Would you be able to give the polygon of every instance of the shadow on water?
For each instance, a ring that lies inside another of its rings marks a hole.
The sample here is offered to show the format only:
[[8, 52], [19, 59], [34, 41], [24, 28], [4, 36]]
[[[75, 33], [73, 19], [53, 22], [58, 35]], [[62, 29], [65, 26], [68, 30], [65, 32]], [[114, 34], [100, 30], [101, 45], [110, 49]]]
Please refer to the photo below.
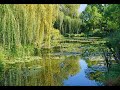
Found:
[[[75, 43], [62, 43], [66, 47], [60, 48], [59, 49], [61, 50], [57, 50], [57, 52], [54, 51], [42, 50], [40, 56], [42, 58], [31, 57], [27, 58], [32, 61], [30, 63], [27, 59], [27, 61], [22, 62], [22, 59], [21, 62], [11, 63], [7, 63], [3, 69], [0, 73], [0, 86], [96, 86], [103, 85], [99, 83], [102, 81], [97, 78], [101, 75], [102, 75], [100, 68], [98, 69], [90, 69], [97, 65], [100, 63], [96, 60], [99, 60], [100, 57], [97, 57], [101, 55], [97, 53], [96, 54], [95, 50], [91, 50], [96, 48], [92, 47], [90, 47], [86, 49], [85, 45], [81, 46], [80, 45], [79, 43], [73, 44]], [[94, 56], [93, 54], [93, 52], [95, 52]], [[87, 54], [86, 52], [87, 49]], [[89, 54], [91, 54], [92, 52], [92, 55]], [[96, 75], [94, 74], [97, 73]], [[82, 58], [84, 59], [81, 59]]]

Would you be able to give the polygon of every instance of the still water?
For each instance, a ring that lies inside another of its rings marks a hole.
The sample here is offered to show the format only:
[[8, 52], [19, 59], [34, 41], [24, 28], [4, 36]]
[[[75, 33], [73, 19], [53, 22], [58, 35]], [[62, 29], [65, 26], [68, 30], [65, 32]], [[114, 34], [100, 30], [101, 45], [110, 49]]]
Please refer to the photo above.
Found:
[[64, 86], [98, 86], [97, 82], [94, 80], [89, 80], [86, 76], [85, 69], [89, 68], [88, 67], [86, 62], [85, 61], [85, 60], [80, 59], [79, 64], [81, 68], [81, 69], [77, 74], [73, 76], [69, 76], [68, 80], [64, 80]]
[[22, 62], [8, 63], [6, 64], [4, 69], [0, 72], [0, 86], [98, 86], [102, 85], [102, 80], [99, 78], [102, 73], [101, 71], [97, 70], [94, 71], [89, 69], [93, 66], [94, 66], [98, 65], [99, 68], [99, 64], [99, 63], [103, 62], [102, 63], [100, 66], [104, 66], [104, 61], [100, 61], [103, 59], [96, 47], [97, 46], [89, 47], [84, 45], [82, 46], [78, 46], [81, 44], [75, 44], [71, 43], [67, 44], [66, 42], [66, 47], [62, 48], [59, 49], [61, 50], [54, 50], [51, 52], [50, 52], [47, 50], [42, 51], [41, 55], [39, 57], [37, 56], [29, 57], [25, 62], [25, 58], [24, 58], [20, 60]]

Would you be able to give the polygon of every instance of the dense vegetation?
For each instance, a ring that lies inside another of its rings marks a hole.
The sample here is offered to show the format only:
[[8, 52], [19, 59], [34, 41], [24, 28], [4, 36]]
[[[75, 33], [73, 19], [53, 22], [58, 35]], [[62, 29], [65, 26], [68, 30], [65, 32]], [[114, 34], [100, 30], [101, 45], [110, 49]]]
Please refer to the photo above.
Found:
[[[15, 57], [19, 57], [30, 56], [38, 55], [39, 51], [44, 48], [45, 49], [49, 49], [53, 47], [51, 46], [55, 46], [59, 45], [59, 40], [64, 38], [65, 37], [71, 38], [72, 37], [99, 37], [105, 40], [107, 42], [103, 44], [106, 48], [103, 51], [106, 62], [109, 64], [109, 60], [110, 61], [108, 57], [113, 57], [117, 64], [116, 67], [119, 67], [120, 61], [120, 9], [120, 5], [118, 4], [88, 4], [86, 8], [82, 13], [78, 13], [78, 10], [80, 6], [80, 4], [32, 4], [21, 4], [23, 5], [17, 4], [0, 4], [0, 71], [2, 71], [3, 66], [2, 61], [7, 60], [11, 60]], [[115, 68], [114, 70], [119, 70]], [[111, 67], [114, 68], [114, 65]], [[117, 75], [116, 78], [118, 78]], [[109, 69], [112, 70], [114, 69]]]
[[[106, 62], [112, 66], [108, 67], [111, 69], [110, 70], [107, 74], [106, 72], [106, 78], [105, 76], [106, 82], [105, 80], [106, 85], [120, 85], [120, 81], [119, 77], [120, 73], [118, 72], [120, 72], [118, 68], [119, 68], [120, 60], [120, 5], [118, 4], [88, 4], [85, 10], [81, 13], [80, 17], [82, 20], [82, 24], [81, 28], [86, 35], [87, 33], [87, 36], [98, 36], [104, 38], [105, 38], [106, 42], [105, 44], [104, 44], [107, 48], [103, 50], [104, 55]], [[110, 59], [112, 58], [110, 57], [114, 57], [114, 59], [118, 65], [111, 65], [112, 64]]]
[[60, 10], [58, 15], [58, 19], [56, 21], [54, 25], [55, 28], [59, 29], [62, 35], [67, 36], [69, 35], [67, 34], [76, 34], [80, 33], [80, 31], [81, 19], [80, 21], [78, 10], [80, 6], [78, 3], [78, 5], [76, 4], [65, 4], [63, 5], [64, 4], [60, 5]]
[[[119, 4], [103, 5], [95, 5], [89, 4], [91, 5], [88, 5], [86, 9], [82, 14], [82, 18], [84, 19], [83, 21], [85, 22], [85, 26], [84, 26], [85, 30], [87, 30], [88, 35], [93, 36], [98, 36], [105, 37], [107, 42], [106, 44], [107, 48], [108, 46], [109, 52], [111, 52], [115, 59], [117, 63], [120, 63], [120, 52], [119, 41], [120, 43], [119, 39], [120, 33], [119, 35], [120, 31], [120, 24], [119, 20], [120, 22], [119, 16], [120, 18], [120, 6]], [[88, 29], [86, 28], [85, 28], [87, 25]]]
[[[18, 56], [23, 55], [23, 53], [25, 53], [31, 55], [32, 51], [37, 48], [38, 49], [42, 48], [40, 47], [50, 48], [51, 38], [55, 36], [53, 33], [57, 34], [57, 37], [59, 37], [59, 31], [53, 28], [53, 24], [57, 17], [58, 9], [58, 5], [54, 5], [48, 4], [50, 5], [42, 4], [37, 5], [28, 4], [18, 5], [6, 4], [8, 5], [2, 4], [4, 5], [0, 5], [0, 23], [1, 21], [0, 28], [0, 49], [4, 49], [3, 51], [6, 51], [7, 49], [8, 54], [15, 54]], [[2, 54], [4, 53], [0, 50], [0, 54]]]

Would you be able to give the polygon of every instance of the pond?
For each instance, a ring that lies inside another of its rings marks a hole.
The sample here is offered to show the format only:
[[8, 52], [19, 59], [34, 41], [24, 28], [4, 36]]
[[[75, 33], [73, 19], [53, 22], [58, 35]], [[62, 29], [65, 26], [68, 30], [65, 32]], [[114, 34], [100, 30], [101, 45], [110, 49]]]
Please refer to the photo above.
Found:
[[85, 71], [88, 67], [86, 62], [84, 62], [86, 61], [81, 59], [79, 63], [80, 63], [81, 69], [76, 75], [72, 76], [69, 77], [68, 80], [64, 80], [64, 85], [67, 86], [99, 86], [100, 82], [94, 81], [96, 80], [90, 80], [88, 77], [87, 79]]
[[0, 86], [102, 86], [104, 85], [100, 77], [107, 69], [105, 64], [104, 59], [100, 50], [100, 46], [98, 45], [94, 45], [87, 43], [89, 44], [74, 43], [61, 42], [61, 46], [65, 46], [63, 47], [57, 48], [53, 48], [52, 51], [44, 50], [41, 51], [40, 57], [36, 56], [26, 58], [30, 60], [28, 61], [29, 60], [24, 61], [24, 58], [20, 60], [22, 62], [9, 63], [5, 64], [5, 68], [0, 72]]

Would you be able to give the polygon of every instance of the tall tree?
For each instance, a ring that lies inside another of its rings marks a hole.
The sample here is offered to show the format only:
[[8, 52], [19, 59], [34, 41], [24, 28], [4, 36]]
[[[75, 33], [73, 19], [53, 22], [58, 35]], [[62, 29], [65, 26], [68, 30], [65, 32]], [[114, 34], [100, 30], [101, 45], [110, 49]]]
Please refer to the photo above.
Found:
[[0, 27], [0, 43], [5, 49], [13, 51], [21, 51], [20, 48], [24, 48], [26, 46], [30, 45], [34, 47], [35, 48], [41, 48], [42, 46], [45, 47], [50, 48], [51, 36], [51, 31], [54, 30], [53, 25], [56, 19], [57, 18], [59, 5], [45, 4], [22, 4], [24, 5], [16, 4], [0, 4], [0, 22], [1, 20]]

